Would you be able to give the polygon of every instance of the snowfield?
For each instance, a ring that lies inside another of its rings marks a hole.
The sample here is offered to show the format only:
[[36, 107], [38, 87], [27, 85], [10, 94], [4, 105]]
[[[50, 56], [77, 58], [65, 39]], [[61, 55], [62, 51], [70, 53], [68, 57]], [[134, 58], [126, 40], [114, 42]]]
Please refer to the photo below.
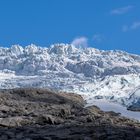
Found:
[[0, 49], [0, 89], [7, 89], [23, 87], [28, 87], [51, 88], [56, 90], [63, 91], [72, 92], [80, 94], [84, 97], [87, 102], [96, 99], [101, 99], [106, 100], [110, 102], [114, 102], [127, 107], [134, 104], [140, 105], [140, 56], [117, 50], [112, 50], [108, 51], [100, 50], [93, 48], [78, 48], [70, 44], [55, 44], [48, 47], [42, 47], [31, 44], [31, 45], [24, 47], [18, 45], [14, 45], [10, 48], [6, 48], [2, 47]]
[[126, 107], [123, 106], [116, 103], [110, 102], [106, 100], [102, 99], [99, 100], [93, 99], [89, 100], [88, 101], [88, 105], [87, 103], [86, 107], [89, 106], [94, 105], [98, 106], [101, 110], [108, 111], [113, 111], [117, 113], [121, 113], [121, 117], [122, 116], [128, 117], [132, 119], [139, 120], [140, 122], [140, 113], [138, 112], [137, 112], [126, 110]]

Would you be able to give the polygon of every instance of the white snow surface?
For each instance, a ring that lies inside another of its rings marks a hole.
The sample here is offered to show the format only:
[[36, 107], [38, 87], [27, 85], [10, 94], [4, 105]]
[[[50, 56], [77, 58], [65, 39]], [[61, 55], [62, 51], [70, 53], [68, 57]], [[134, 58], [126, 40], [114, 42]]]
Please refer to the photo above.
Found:
[[86, 104], [86, 108], [88, 106], [94, 105], [98, 106], [101, 110], [108, 111], [113, 111], [117, 113], [121, 113], [121, 117], [122, 116], [128, 117], [132, 119], [137, 120], [140, 122], [140, 113], [138, 112], [131, 111], [127, 110], [126, 109], [125, 107], [120, 105], [116, 103], [109, 102], [103, 99], [98, 100], [94, 99], [90, 100], [89, 99], [87, 106]]
[[88, 47], [89, 48], [84, 48], [76, 47], [70, 44], [55, 44], [48, 47], [42, 47], [32, 44], [25, 47], [14, 45], [10, 48], [6, 48], [2, 47], [0, 49], [0, 89], [7, 89], [24, 87], [28, 87], [51, 88], [57, 90], [77, 93], [83, 96], [87, 102], [92, 99], [105, 99], [105, 100], [118, 103], [124, 106], [128, 106], [140, 102], [140, 96], [138, 91], [140, 87], [140, 56], [128, 53], [123, 51], [115, 50], [106, 51]]

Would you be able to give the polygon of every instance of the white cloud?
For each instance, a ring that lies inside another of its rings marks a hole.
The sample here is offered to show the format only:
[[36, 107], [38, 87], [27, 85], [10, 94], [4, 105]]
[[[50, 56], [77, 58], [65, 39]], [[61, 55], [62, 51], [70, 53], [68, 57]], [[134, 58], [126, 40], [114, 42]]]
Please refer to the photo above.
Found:
[[140, 21], [136, 22], [135, 22], [131, 25], [131, 29], [134, 29], [132, 30], [140, 28]]
[[122, 28], [123, 33], [124, 32], [132, 30], [140, 29], [140, 21], [136, 21], [138, 22], [134, 22], [130, 25], [124, 25]]
[[82, 37], [78, 37], [73, 40], [71, 44], [77, 47], [88, 47], [88, 38], [87, 38], [83, 36]]
[[98, 43], [102, 42], [103, 38], [104, 39], [102, 35], [98, 34], [95, 34], [93, 37], [93, 41], [98, 42]]
[[123, 7], [111, 10], [110, 14], [113, 15], [119, 15], [124, 14], [128, 12], [135, 7], [133, 5], [129, 5], [124, 7]]

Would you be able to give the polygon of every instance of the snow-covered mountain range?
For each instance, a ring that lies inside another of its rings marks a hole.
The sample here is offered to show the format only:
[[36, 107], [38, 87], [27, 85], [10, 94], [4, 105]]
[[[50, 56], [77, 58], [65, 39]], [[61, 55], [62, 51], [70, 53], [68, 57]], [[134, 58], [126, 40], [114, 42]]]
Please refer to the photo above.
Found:
[[125, 106], [129, 106], [133, 104], [140, 104], [140, 56], [138, 55], [130, 54], [123, 51], [114, 50], [106, 51], [100, 50], [93, 48], [78, 48], [70, 44], [56, 44], [49, 47], [40, 47], [32, 44], [26, 47], [22, 47], [18, 45], [14, 45], [10, 48], [0, 48], [0, 88], [5, 89], [23, 87], [33, 87], [50, 88], [70, 92], [75, 92], [83, 95], [86, 100], [90, 102], [93, 98], [100, 99], [107, 99], [107, 100], [119, 103]]

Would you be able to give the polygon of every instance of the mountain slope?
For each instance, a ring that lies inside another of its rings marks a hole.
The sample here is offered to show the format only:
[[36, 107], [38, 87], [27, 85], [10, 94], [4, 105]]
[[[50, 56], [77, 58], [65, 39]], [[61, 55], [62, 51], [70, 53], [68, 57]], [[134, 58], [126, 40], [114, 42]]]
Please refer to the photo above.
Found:
[[73, 140], [83, 140], [87, 139], [90, 140], [94, 139], [98, 140], [111, 139], [109, 140], [118, 139], [125, 139], [129, 140], [140, 139], [140, 123], [136, 121], [130, 120], [124, 117], [120, 116], [120, 114], [112, 111], [108, 112], [101, 111], [97, 106], [84, 107], [85, 102], [81, 96], [76, 94], [70, 93], [59, 92], [57, 94], [49, 90], [43, 89], [30, 89], [25, 88], [23, 89], [0, 90], [0, 105], [1, 103], [0, 110], [0, 140], [23, 140], [27, 139], [36, 140], [60, 140], [64, 139]]
[[88, 101], [93, 98], [99, 99], [100, 98], [104, 98], [110, 101], [116, 102], [128, 107], [136, 103], [139, 108], [140, 97], [138, 96], [136, 91], [140, 88], [140, 56], [116, 50], [106, 51], [100, 50], [93, 48], [76, 48], [75, 46], [67, 44], [57, 44], [53, 45], [48, 48], [36, 46], [32, 44], [24, 48], [18, 45], [14, 45], [10, 48], [0, 48], [0, 88], [4, 89], [24, 87], [30, 87], [51, 88], [57, 90], [75, 92], [80, 94]]

